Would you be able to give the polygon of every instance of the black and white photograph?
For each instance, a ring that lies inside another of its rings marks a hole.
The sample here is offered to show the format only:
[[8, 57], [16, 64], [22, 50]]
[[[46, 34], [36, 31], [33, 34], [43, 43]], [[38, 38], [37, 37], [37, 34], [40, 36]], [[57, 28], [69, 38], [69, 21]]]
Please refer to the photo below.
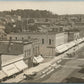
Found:
[[41, 1], [37, 0], [39, 1], [0, 1], [0, 83], [84, 83], [84, 1]]

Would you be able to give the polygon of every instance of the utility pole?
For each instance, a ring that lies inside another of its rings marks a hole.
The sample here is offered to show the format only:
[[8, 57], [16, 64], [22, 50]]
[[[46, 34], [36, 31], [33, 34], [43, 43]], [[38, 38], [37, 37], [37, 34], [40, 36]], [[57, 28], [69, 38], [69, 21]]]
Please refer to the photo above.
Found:
[[73, 40], [75, 40], [75, 43], [74, 54], [77, 55], [79, 54], [76, 54], [76, 49], [79, 48], [79, 43], [77, 43], [78, 39], [77, 37]]

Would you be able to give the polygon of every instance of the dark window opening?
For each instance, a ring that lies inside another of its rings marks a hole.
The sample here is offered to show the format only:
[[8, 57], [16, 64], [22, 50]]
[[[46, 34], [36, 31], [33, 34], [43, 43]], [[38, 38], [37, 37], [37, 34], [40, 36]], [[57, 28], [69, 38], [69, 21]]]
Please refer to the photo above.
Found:
[[14, 38], [17, 40], [17, 37]]
[[11, 37], [8, 39], [12, 40], [12, 37]]
[[24, 40], [24, 38], [22, 36], [22, 40]]
[[63, 28], [60, 28], [60, 32], [64, 31], [63, 30]]
[[42, 44], [44, 44], [44, 39], [42, 39]]
[[51, 45], [51, 39], [49, 39], [49, 45]]

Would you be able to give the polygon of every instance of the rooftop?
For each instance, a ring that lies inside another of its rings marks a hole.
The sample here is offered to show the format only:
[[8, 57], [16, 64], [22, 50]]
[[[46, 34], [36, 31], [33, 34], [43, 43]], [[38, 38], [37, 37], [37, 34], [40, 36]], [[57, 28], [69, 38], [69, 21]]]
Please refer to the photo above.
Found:
[[0, 53], [7, 55], [18, 55], [23, 53], [23, 44], [22, 43], [10, 42], [0, 42]]
[[32, 40], [27, 41], [29, 40], [19, 41], [0, 41], [0, 53], [4, 55], [18, 55], [23, 54], [23, 49], [24, 45], [30, 44], [38, 42], [38, 40], [36, 39], [30, 39]]
[[[41, 35], [45, 35], [43, 34], [47, 35], [45, 34], [52, 35], [59, 34], [59, 32], [56, 32], [52, 31], [54, 32], [50, 31], [52, 32], [25, 32], [15, 33], [11, 33], [8, 35], [23, 35], [21, 34], [25, 35], [30, 34], [35, 35], [39, 35], [37, 34]], [[64, 33], [62, 32], [60, 32], [60, 33]]]
[[23, 54], [19, 55], [2, 55], [2, 66], [5, 66], [6, 65], [17, 61], [23, 59]]

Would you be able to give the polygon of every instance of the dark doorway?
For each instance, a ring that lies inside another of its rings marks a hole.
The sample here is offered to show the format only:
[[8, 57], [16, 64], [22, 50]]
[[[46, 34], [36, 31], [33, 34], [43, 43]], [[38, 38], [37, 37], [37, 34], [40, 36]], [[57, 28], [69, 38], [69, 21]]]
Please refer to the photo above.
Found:
[[32, 58], [30, 58], [32, 57], [28, 58], [28, 67], [32, 67], [33, 65]]

